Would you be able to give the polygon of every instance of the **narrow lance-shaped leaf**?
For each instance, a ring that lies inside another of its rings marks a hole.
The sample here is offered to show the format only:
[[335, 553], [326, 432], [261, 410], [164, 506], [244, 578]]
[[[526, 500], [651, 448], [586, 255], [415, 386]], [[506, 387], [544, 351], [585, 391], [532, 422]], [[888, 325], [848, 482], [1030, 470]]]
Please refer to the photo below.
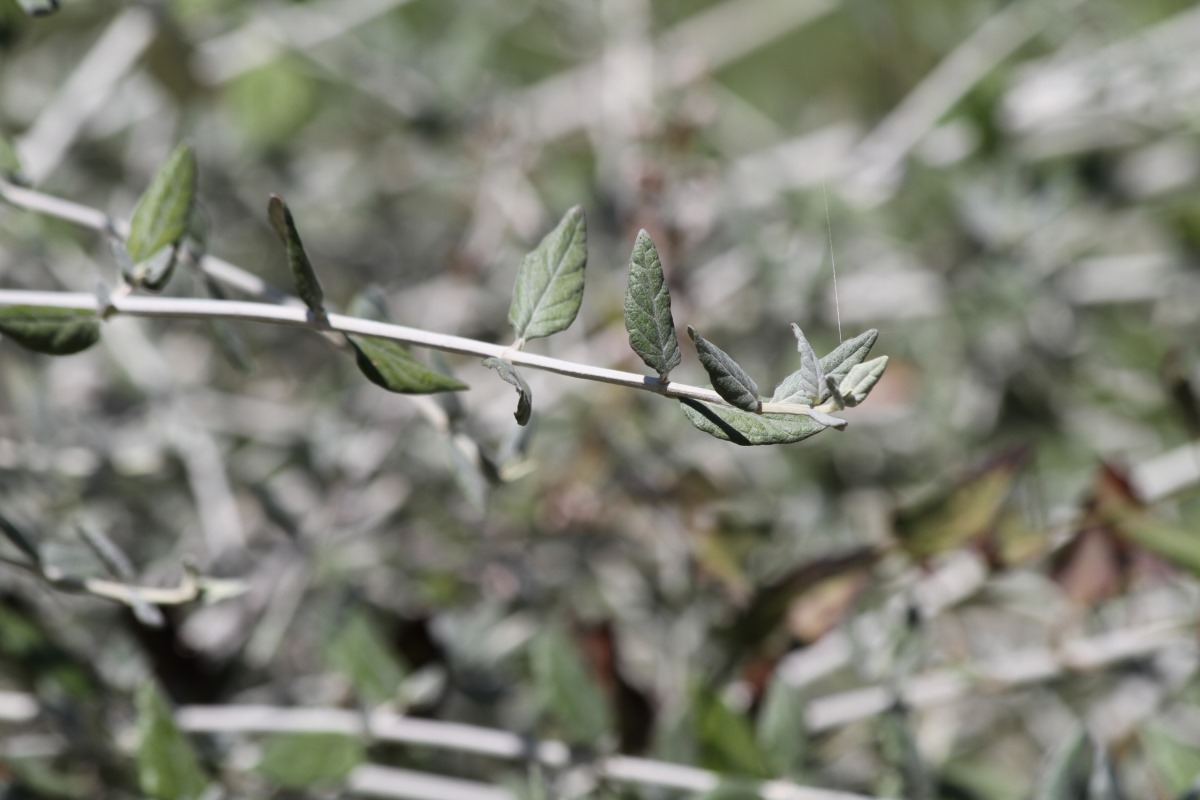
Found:
[[624, 306], [625, 321], [631, 347], [647, 365], [658, 373], [660, 380], [665, 382], [670, 371], [680, 363], [681, 357], [671, 310], [671, 300], [658, 253], [652, 239], [645, 230], [640, 230], [633, 249]]
[[465, 390], [468, 386], [453, 378], [433, 370], [414, 357], [401, 344], [387, 339], [355, 334], [349, 334], [348, 338], [355, 350], [357, 364], [361, 372], [371, 381], [389, 391], [404, 394], [424, 394]]
[[792, 324], [792, 329], [797, 341], [797, 347], [801, 361], [801, 367], [782, 381], [776, 389], [771, 399], [772, 402], [798, 404], [817, 405], [825, 388], [825, 376], [821, 364], [807, 339], [797, 324]]
[[20, 161], [15, 147], [7, 136], [0, 132], [0, 179], [8, 180], [20, 184], [25, 182]]
[[194, 152], [188, 143], [181, 143], [170, 155], [140, 199], [131, 217], [129, 234], [126, 240], [126, 248], [133, 263], [139, 265], [166, 247], [174, 245], [185, 235], [195, 198], [197, 173]]
[[519, 340], [528, 340], [551, 335], [567, 328], [574, 320], [581, 305], [587, 256], [586, 241], [586, 220], [582, 207], [576, 206], [569, 210], [556, 227], [523, 260], [519, 269], [509, 313], [509, 320]]
[[843, 404], [849, 407], [855, 406], [863, 401], [884, 373], [888, 362], [888, 356], [883, 356], [858, 364], [851, 368], [842, 381], [837, 393], [840, 397]]
[[366, 759], [365, 745], [357, 736], [335, 733], [286, 733], [268, 737], [264, 742], [263, 755], [257, 767], [257, 772], [275, 785], [296, 789], [334, 785], [342, 782], [351, 771]]
[[0, 531], [6, 539], [26, 555], [30, 560], [31, 565], [40, 567], [42, 563], [40, 551], [30, 538], [15, 523], [0, 513]]
[[683, 398], [681, 405], [683, 412], [694, 427], [717, 438], [744, 446], [794, 443], [823, 431], [827, 426], [807, 415], [791, 414], [752, 413], [728, 407]]
[[808, 745], [808, 734], [805, 718], [805, 704], [799, 691], [791, 686], [776, 672], [767, 688], [757, 722], [755, 736], [757, 745], [772, 773], [781, 776], [794, 776], [802, 771]]
[[719, 395], [733, 406], [747, 411], [756, 412], [761, 410], [762, 404], [756, 383], [750, 377], [729, 355], [696, 332], [692, 327], [688, 326], [687, 331], [696, 346], [697, 353], [702, 365], [708, 374], [714, 388]]
[[1035, 789], [1034, 800], [1078, 800], [1082, 798], [1090, 798], [1090, 783], [1094, 760], [1093, 746], [1089, 738], [1084, 732], [1080, 731], [1049, 759]]
[[496, 370], [504, 381], [515, 387], [519, 395], [517, 408], [514, 415], [519, 425], [527, 425], [531, 417], [532, 407], [532, 396], [530, 388], [524, 378], [514, 366], [497, 358], [486, 358], [481, 364], [485, 367]]
[[142, 792], [158, 800], [194, 800], [203, 794], [208, 782], [188, 741], [177, 728], [166, 700], [155, 682], [145, 680], [138, 691], [137, 700], [139, 742], [137, 756], [138, 778]]
[[320, 315], [325, 313], [323, 289], [306, 252], [289, 209], [281, 197], [272, 193], [268, 206], [268, 217], [270, 222], [286, 249], [288, 262], [299, 296], [313, 313]]
[[821, 359], [820, 364], [825, 375], [833, 378], [840, 383], [851, 368], [865, 360], [878, 337], [878, 330], [870, 329], [843, 343]]
[[605, 697], [593, 680], [580, 656], [574, 649], [571, 640], [558, 628], [550, 628], [538, 635], [531, 644], [531, 663], [534, 683], [544, 709], [560, 724], [567, 739], [572, 743], [595, 746], [608, 734], [612, 726], [611, 714]]
[[95, 312], [87, 309], [71, 309], [18, 305], [0, 308], [0, 334], [26, 349], [49, 355], [70, 355], [86, 349], [95, 344], [100, 338], [99, 320]]

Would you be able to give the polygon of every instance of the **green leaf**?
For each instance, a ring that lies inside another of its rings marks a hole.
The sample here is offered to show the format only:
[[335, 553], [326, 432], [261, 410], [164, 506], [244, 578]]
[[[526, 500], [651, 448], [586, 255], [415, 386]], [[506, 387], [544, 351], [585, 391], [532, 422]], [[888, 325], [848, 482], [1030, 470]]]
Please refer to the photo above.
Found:
[[26, 349], [49, 355], [70, 355], [84, 350], [95, 344], [100, 338], [99, 319], [94, 311], [87, 309], [72, 309], [16, 305], [0, 308], [0, 334]]
[[371, 381], [389, 391], [404, 394], [422, 394], [466, 390], [468, 386], [453, 378], [433, 370], [415, 358], [401, 344], [387, 339], [355, 334], [349, 334], [348, 338], [355, 350], [357, 364], [361, 372]]
[[0, 531], [10, 542], [30, 559], [30, 563], [35, 566], [40, 566], [42, 562], [40, 551], [30, 538], [14, 523], [2, 514], [0, 514]]
[[0, 134], [0, 178], [20, 184], [25, 182], [19, 157], [13, 144], [7, 136]]
[[550, 335], [566, 329], [574, 321], [581, 304], [584, 287], [584, 272], [587, 258], [586, 237], [586, 220], [582, 207], [576, 206], [569, 210], [559, 223], [521, 262], [508, 317], [519, 340], [529, 340]]
[[764, 795], [761, 793], [759, 781], [722, 777], [718, 785], [700, 796], [698, 800], [763, 800]]
[[750, 777], [763, 778], [770, 777], [770, 772], [755, 741], [754, 734], [746, 717], [732, 710], [718, 697], [706, 690], [697, 690], [694, 702], [696, 709], [698, 731], [697, 735], [704, 766], [717, 771], [735, 773]]
[[525, 380], [513, 365], [493, 357], [485, 359], [482, 363], [485, 367], [496, 370], [504, 381], [515, 387], [519, 395], [517, 408], [514, 415], [519, 425], [527, 425], [530, 419], [532, 410], [532, 396], [530, 388]]
[[393, 699], [405, 675], [405, 669], [365, 614], [360, 612], [353, 614], [339, 626], [337, 632], [326, 645], [326, 657], [332, 667], [346, 675], [360, 700], [373, 705]]
[[536, 690], [543, 708], [561, 727], [566, 738], [573, 744], [597, 747], [612, 729], [610, 710], [605, 696], [594, 682], [585, 665], [570, 639], [559, 628], [550, 628], [537, 636], [531, 643], [531, 667]]
[[761, 410], [762, 404], [756, 383], [750, 377], [730, 356], [696, 332], [692, 327], [688, 326], [687, 331], [696, 346], [697, 353], [702, 365], [708, 374], [715, 390], [722, 398], [738, 408], [748, 411], [757, 412]]
[[837, 389], [845, 406], [854, 407], [863, 401], [884, 373], [888, 362], [888, 356], [881, 356], [872, 360], [857, 364], [849, 370]]
[[878, 337], [878, 330], [871, 329], [843, 343], [820, 360], [821, 368], [825, 375], [831, 377], [840, 384], [851, 368], [865, 360]]
[[1200, 748], [1187, 745], [1172, 736], [1159, 726], [1151, 724], [1144, 727], [1139, 733], [1142, 746], [1155, 773], [1162, 782], [1169, 796], [1174, 797], [1181, 795], [1188, 790], [1200, 786], [1197, 782], [1200, 775]]
[[171, 154], [157, 173], [135, 208], [130, 223], [130, 231], [126, 241], [126, 249], [133, 263], [139, 265], [164, 248], [178, 243], [186, 233], [196, 194], [197, 170], [193, 149], [186, 143], [181, 143]]
[[681, 406], [684, 414], [695, 427], [717, 438], [745, 446], [793, 443], [809, 437], [824, 430], [827, 426], [806, 415], [796, 414], [756, 414], [691, 399], [682, 399]]
[[357, 766], [365, 760], [366, 754], [364, 745], [356, 736], [327, 733], [275, 734], [265, 739], [262, 756], [256, 771], [278, 786], [297, 789], [338, 784]]
[[658, 253], [648, 233], [642, 229], [637, 235], [630, 261], [630, 268], [624, 307], [625, 322], [631, 347], [648, 366], [656, 371], [661, 381], [665, 382], [670, 371], [682, 361], [672, 315], [670, 295]]
[[908, 800], [935, 800], [932, 777], [920, 754], [905, 711], [897, 706], [887, 710], [876, 718], [875, 727], [880, 755], [885, 765], [882, 792], [890, 796], [900, 796]]
[[324, 295], [322, 287], [305, 250], [289, 209], [281, 197], [272, 193], [268, 206], [268, 219], [285, 247], [289, 266], [299, 295], [311, 311], [318, 315], [324, 314]]
[[806, 404], [811, 406], [819, 404], [822, 393], [826, 391], [824, 371], [811, 346], [798, 325], [792, 323], [792, 329], [797, 341], [797, 347], [801, 360], [800, 368], [782, 381], [777, 387], [771, 399], [772, 402], [781, 403]]
[[1089, 787], [1093, 765], [1094, 753], [1091, 741], [1083, 731], [1079, 732], [1061, 748], [1050, 757], [1035, 788], [1035, 800], [1090, 800]]
[[159, 800], [192, 800], [204, 794], [208, 781], [189, 742], [176, 727], [168, 703], [155, 682], [148, 680], [142, 682], [137, 694], [139, 744], [137, 754], [138, 779], [141, 790], [146, 794]]
[[787, 683], [776, 673], [767, 688], [756, 726], [756, 740], [763, 759], [774, 775], [781, 776], [796, 776], [802, 772], [808, 747], [808, 733], [805, 721], [805, 706], [801, 693]]

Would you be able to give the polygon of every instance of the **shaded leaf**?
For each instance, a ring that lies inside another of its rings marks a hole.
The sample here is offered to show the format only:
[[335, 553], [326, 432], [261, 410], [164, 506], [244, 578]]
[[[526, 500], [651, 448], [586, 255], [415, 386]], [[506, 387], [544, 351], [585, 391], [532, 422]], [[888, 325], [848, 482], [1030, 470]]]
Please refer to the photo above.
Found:
[[1083, 731], [1079, 731], [1056, 752], [1050, 758], [1043, 768], [1042, 774], [1035, 787], [1034, 800], [1090, 800], [1089, 787], [1094, 759], [1093, 744]]
[[365, 615], [360, 612], [353, 614], [341, 624], [326, 646], [326, 657], [331, 666], [343, 673], [350, 681], [359, 699], [366, 703], [374, 705], [393, 699], [405, 675], [405, 669], [397, 657]]
[[37, 547], [16, 524], [0, 513], [0, 531], [8, 541], [28, 557], [32, 565], [41, 566], [42, 562], [41, 554]]
[[565, 736], [572, 744], [597, 747], [612, 729], [612, 720], [606, 698], [594, 681], [570, 639], [559, 628], [550, 628], [534, 638], [531, 644], [531, 667], [536, 690], [543, 708], [561, 727]]
[[894, 706], [875, 718], [875, 727], [880, 755], [891, 775], [887, 776], [882, 792], [889, 796], [899, 796], [909, 800], [934, 800], [932, 777], [918, 750], [907, 714], [902, 708]]
[[22, 173], [22, 166], [14, 145], [7, 136], [0, 134], [0, 178], [20, 184], [26, 182]]
[[289, 266], [296, 286], [298, 295], [312, 312], [319, 315], [324, 314], [324, 295], [322, 287], [305, 250], [289, 209], [281, 197], [272, 193], [268, 205], [268, 219], [285, 247]]
[[99, 319], [94, 311], [87, 309], [72, 309], [17, 305], [0, 308], [0, 334], [26, 349], [49, 355], [69, 355], [85, 350], [99, 341], [100, 335]]
[[792, 329], [797, 341], [797, 347], [801, 361], [801, 367], [782, 381], [777, 387], [771, 399], [772, 402], [814, 405], [819, 404], [823, 392], [826, 392], [824, 371], [811, 346], [798, 325], [792, 324]]
[[684, 414], [695, 427], [715, 437], [743, 446], [793, 443], [809, 437], [824, 430], [826, 426], [804, 414], [755, 414], [737, 409], [683, 398], [680, 402]]
[[556, 227], [523, 259], [519, 269], [509, 313], [509, 320], [520, 341], [548, 336], [566, 329], [574, 320], [581, 305], [587, 256], [585, 215], [580, 205], [569, 210]]
[[379, 322], [388, 322], [387, 299], [382, 289], [374, 284], [354, 296], [351, 300], [347, 314], [354, 317]]
[[825, 375], [831, 377], [840, 384], [851, 369], [858, 364], [864, 361], [878, 338], [878, 330], [871, 329], [843, 343], [821, 359], [821, 367]]
[[532, 398], [531, 391], [527, 383], [516, 368], [510, 364], [494, 357], [485, 359], [481, 364], [485, 367], [496, 370], [504, 381], [515, 387], [519, 396], [517, 408], [514, 415], [518, 424], [525, 425], [529, 422], [532, 410]]
[[732, 710], [718, 697], [708, 690], [697, 690], [694, 700], [698, 728], [697, 737], [704, 766], [719, 772], [729, 772], [757, 778], [771, 777], [757, 744], [751, 727], [745, 716]]
[[189, 144], [180, 143], [159, 170], [137, 204], [130, 221], [130, 230], [126, 242], [126, 248], [132, 262], [139, 265], [164, 248], [178, 243], [187, 231], [189, 218], [195, 201], [197, 170], [194, 152]]
[[884, 373], [888, 362], [888, 356], [882, 356], [856, 365], [850, 369], [838, 388], [838, 392], [844, 405], [851, 407], [856, 406], [864, 400]]
[[399, 343], [386, 339], [349, 333], [348, 338], [355, 350], [357, 364], [360, 370], [370, 381], [390, 391], [403, 394], [424, 394], [440, 392], [465, 390], [469, 387], [455, 379], [433, 370], [414, 357]]
[[748, 411], [757, 412], [761, 410], [762, 404], [756, 383], [750, 377], [730, 356], [696, 332], [692, 327], [688, 326], [687, 331], [696, 346], [697, 353], [702, 365], [708, 374], [713, 387], [720, 396], [735, 407]]
[[141, 790], [148, 795], [159, 800], [192, 800], [203, 795], [208, 781], [201, 769], [193, 748], [176, 726], [166, 699], [155, 682], [148, 680], [142, 682], [137, 694], [138, 729], [139, 737], [137, 756], [138, 779]]
[[805, 703], [800, 692], [788, 684], [776, 672], [769, 684], [760, 709], [756, 727], [756, 742], [769, 769], [775, 776], [795, 776], [802, 773], [808, 746], [808, 733], [805, 721]]
[[366, 759], [365, 745], [355, 736], [329, 733], [294, 733], [273, 735], [267, 738], [263, 745], [263, 755], [257, 767], [258, 773], [279, 786], [298, 789], [339, 783], [357, 766]]
[[1017, 447], [999, 455], [952, 488], [937, 492], [923, 500], [898, 511], [894, 524], [894, 531], [902, 546], [914, 559], [923, 560], [979, 539], [991, 531], [1006, 501], [1016, 484], [1016, 479], [1030, 460], [1033, 451], [1026, 447]]
[[682, 361], [672, 315], [670, 294], [656, 247], [646, 231], [640, 230], [632, 251], [624, 308], [625, 322], [630, 345], [647, 366], [655, 370], [662, 381], [666, 381], [669, 372]]

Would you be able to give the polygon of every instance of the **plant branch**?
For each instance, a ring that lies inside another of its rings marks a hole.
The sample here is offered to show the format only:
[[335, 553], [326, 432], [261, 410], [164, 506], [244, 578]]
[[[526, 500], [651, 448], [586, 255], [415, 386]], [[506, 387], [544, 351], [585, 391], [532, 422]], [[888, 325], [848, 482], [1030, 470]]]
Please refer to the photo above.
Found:
[[[337, 314], [329, 314], [321, 320], [304, 308], [242, 301], [134, 296], [112, 296], [106, 308], [98, 309], [104, 316], [204, 319], [222, 319], [283, 325], [319, 331], [372, 336], [411, 345], [480, 358], [495, 357], [513, 364], [581, 379], [602, 382], [650, 392], [676, 399], [690, 399], [723, 406], [730, 406], [713, 390], [672, 382], [664, 383], [655, 377], [581, 364], [516, 350], [508, 346]], [[53, 308], [96, 309], [98, 301], [95, 295], [87, 293], [47, 292], [16, 290], [0, 290], [0, 307], [19, 305]], [[762, 413], [809, 415], [814, 409], [802, 404], [763, 403]]]

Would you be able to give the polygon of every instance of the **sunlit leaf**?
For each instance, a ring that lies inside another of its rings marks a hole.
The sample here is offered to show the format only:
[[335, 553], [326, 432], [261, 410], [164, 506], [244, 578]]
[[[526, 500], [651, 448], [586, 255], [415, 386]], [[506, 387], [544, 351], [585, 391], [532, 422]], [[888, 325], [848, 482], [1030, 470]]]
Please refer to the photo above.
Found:
[[405, 669], [397, 657], [365, 615], [361, 613], [353, 613], [339, 625], [337, 630], [326, 646], [326, 657], [331, 665], [349, 679], [360, 699], [369, 704], [377, 704], [393, 699], [405, 675]]
[[298, 295], [312, 312], [319, 315], [324, 313], [324, 293], [320, 282], [308, 257], [290, 211], [280, 195], [272, 194], [268, 204], [268, 219], [285, 247], [289, 266], [296, 286]]
[[1170, 797], [1176, 797], [1193, 788], [1200, 788], [1200, 747], [1183, 743], [1156, 724], [1150, 724], [1143, 727], [1139, 733], [1142, 746], [1155, 773], [1166, 789]]
[[29, 350], [48, 355], [69, 355], [85, 350], [99, 341], [100, 335], [99, 319], [94, 311], [87, 309], [72, 309], [15, 305], [0, 308], [0, 335]]
[[517, 408], [514, 415], [519, 425], [525, 425], [529, 422], [532, 411], [532, 396], [530, 388], [524, 378], [514, 366], [497, 358], [487, 358], [481, 363], [485, 367], [496, 370], [504, 381], [515, 387], [519, 396]]
[[840, 384], [851, 369], [858, 364], [864, 361], [875, 343], [879, 334], [878, 330], [871, 329], [843, 343], [821, 359], [821, 368], [825, 375], [831, 377]]
[[630, 261], [629, 275], [624, 306], [625, 323], [631, 347], [648, 366], [655, 370], [661, 380], [665, 381], [670, 371], [680, 363], [681, 357], [672, 315], [670, 294], [656, 247], [646, 231], [641, 229], [636, 239]]
[[593, 680], [571, 640], [559, 628], [550, 628], [535, 637], [530, 646], [531, 664], [535, 688], [545, 712], [558, 723], [567, 739], [574, 744], [596, 747], [608, 736], [613, 726], [607, 699]]
[[851, 407], [856, 406], [864, 400], [884, 373], [888, 362], [888, 356], [883, 356], [858, 364], [849, 370], [839, 387], [839, 392], [845, 405]]
[[135, 265], [140, 265], [164, 248], [178, 243], [187, 231], [196, 192], [197, 170], [194, 153], [190, 145], [182, 142], [170, 155], [159, 170], [137, 204], [130, 221], [130, 229], [125, 245], [130, 258]]
[[137, 761], [139, 785], [144, 793], [159, 800], [193, 800], [202, 796], [208, 783], [190, 743], [177, 728], [167, 701], [153, 680], [141, 681], [137, 696], [138, 728], [139, 739]]
[[796, 776], [802, 773], [808, 747], [808, 733], [805, 721], [805, 705], [801, 692], [786, 683], [777, 672], [772, 678], [763, 699], [756, 726], [756, 740], [763, 759], [775, 776]]
[[684, 399], [680, 401], [684, 414], [695, 427], [717, 438], [745, 446], [793, 443], [809, 437], [826, 429], [825, 425], [806, 415], [796, 414], [757, 414], [696, 400]]
[[797, 341], [797, 348], [800, 355], [801, 366], [778, 385], [771, 399], [774, 403], [788, 403], [814, 405], [819, 404], [822, 393], [826, 391], [824, 371], [811, 346], [798, 325], [793, 324], [792, 329]]
[[696, 347], [698, 357], [709, 376], [713, 387], [720, 396], [735, 407], [748, 411], [756, 412], [761, 410], [762, 402], [755, 382], [729, 355], [688, 326], [687, 330]]
[[355, 736], [327, 733], [294, 733], [269, 736], [263, 743], [263, 755], [257, 767], [258, 773], [278, 786], [297, 789], [338, 784], [357, 766], [365, 760], [366, 754], [362, 741]]
[[390, 391], [403, 394], [426, 394], [447, 391], [468, 390], [468, 386], [453, 378], [435, 371], [418, 360], [402, 344], [386, 339], [350, 333], [348, 337], [355, 350], [357, 364], [360, 370], [370, 381]]
[[582, 301], [587, 253], [586, 220], [582, 207], [576, 206], [569, 210], [560, 222], [523, 260], [519, 269], [509, 313], [509, 320], [519, 340], [528, 340], [551, 335], [567, 328], [574, 321]]

